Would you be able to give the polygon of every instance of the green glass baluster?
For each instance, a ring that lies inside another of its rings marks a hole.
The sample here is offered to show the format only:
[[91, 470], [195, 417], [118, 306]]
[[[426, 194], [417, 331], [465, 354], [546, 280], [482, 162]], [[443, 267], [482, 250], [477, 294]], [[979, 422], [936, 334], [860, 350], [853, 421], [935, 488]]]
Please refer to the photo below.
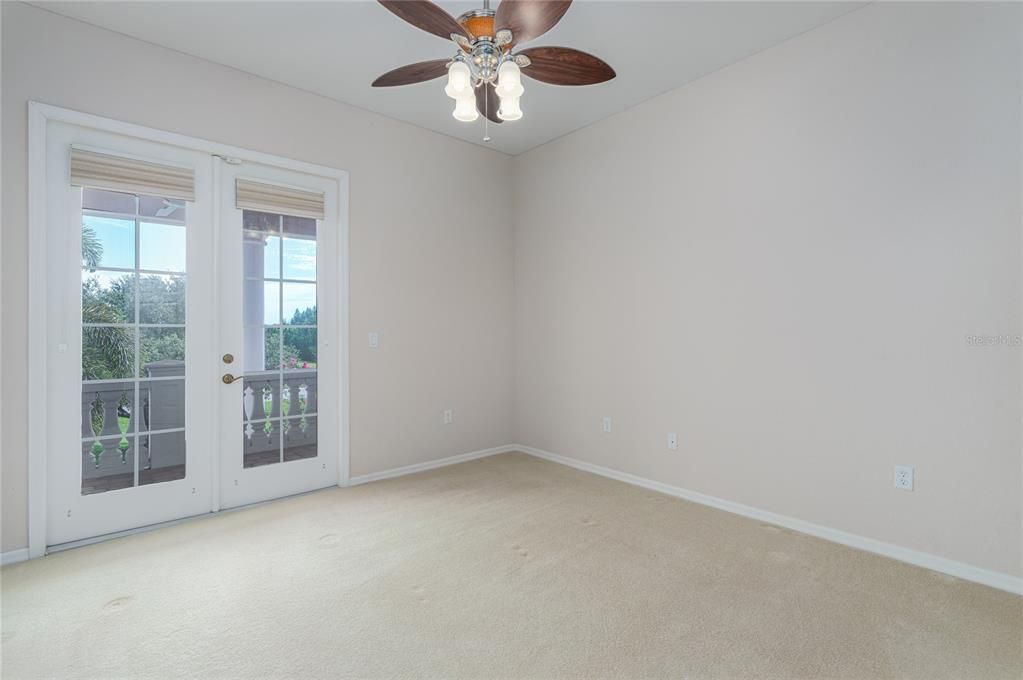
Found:
[[304, 435], [308, 426], [306, 415], [308, 396], [308, 387], [305, 383], [299, 384], [298, 393], [298, 405], [301, 416], [299, 423], [299, 429]]
[[[97, 391], [95, 398], [91, 403], [90, 418], [90, 428], [94, 436], [99, 437], [103, 431], [105, 423], [105, 405]], [[104, 446], [98, 441], [94, 441], [91, 447], [90, 452], [94, 459], [95, 467], [99, 467], [101, 457], [104, 451]]]
[[273, 431], [273, 425], [271, 419], [273, 400], [272, 389], [268, 383], [262, 389], [262, 402], [265, 420], [263, 428], [269, 442]]
[[98, 441], [94, 441], [91, 447], [90, 452], [94, 459], [95, 463], [95, 467], [98, 468], [100, 463], [100, 460], [104, 451], [104, 447], [102, 443]]
[[282, 417], [286, 418], [289, 414], [291, 401], [290, 396], [290, 386], [284, 385], [281, 392], [281, 409]]
[[281, 424], [281, 433], [285, 438], [290, 430], [290, 424], [286, 417], [289, 415], [291, 402], [290, 393], [290, 387], [286, 383], [281, 390], [281, 395], [280, 408], [282, 417]]
[[126, 436], [131, 420], [132, 410], [131, 403], [125, 391], [121, 393], [116, 412], [117, 416], [118, 427], [122, 436], [118, 444], [118, 448], [120, 452], [122, 465], [126, 463], [126, 456], [129, 446], [129, 442]]

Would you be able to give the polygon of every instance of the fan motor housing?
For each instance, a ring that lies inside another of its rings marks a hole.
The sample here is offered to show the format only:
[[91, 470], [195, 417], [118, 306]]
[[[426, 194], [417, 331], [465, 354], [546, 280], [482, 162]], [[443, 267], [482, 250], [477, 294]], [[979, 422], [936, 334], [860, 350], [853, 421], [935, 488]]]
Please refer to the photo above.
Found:
[[464, 13], [458, 17], [457, 22], [471, 34], [476, 39], [484, 37], [494, 39], [494, 21], [495, 11], [487, 9], [477, 9]]

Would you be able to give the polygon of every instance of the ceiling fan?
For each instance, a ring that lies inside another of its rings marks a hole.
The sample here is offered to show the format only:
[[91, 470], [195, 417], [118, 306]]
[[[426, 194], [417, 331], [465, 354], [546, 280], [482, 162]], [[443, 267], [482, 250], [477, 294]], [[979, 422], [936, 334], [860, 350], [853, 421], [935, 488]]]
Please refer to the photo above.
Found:
[[530, 47], [513, 53], [514, 48], [547, 32], [563, 17], [571, 4], [571, 0], [501, 0], [496, 11], [490, 9], [490, 0], [484, 0], [484, 7], [464, 13], [456, 19], [429, 0], [377, 0], [387, 9], [413, 26], [455, 43], [458, 52], [450, 59], [439, 59], [406, 65], [384, 74], [371, 83], [375, 87], [398, 86], [428, 81], [447, 74], [448, 82], [445, 91], [456, 103], [453, 115], [458, 121], [473, 122], [481, 115], [495, 123], [520, 119], [522, 115], [519, 100], [524, 91], [520, 73], [547, 84], [579, 86], [605, 82], [615, 77], [615, 71], [601, 59], [581, 51], [564, 47]]

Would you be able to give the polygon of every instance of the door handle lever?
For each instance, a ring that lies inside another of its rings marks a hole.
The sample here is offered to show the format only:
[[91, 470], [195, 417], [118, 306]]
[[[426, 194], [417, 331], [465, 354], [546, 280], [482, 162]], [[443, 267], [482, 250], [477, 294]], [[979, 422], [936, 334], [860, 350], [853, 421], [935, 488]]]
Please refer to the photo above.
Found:
[[230, 384], [239, 379], [231, 374], [224, 374], [222, 377], [222, 382], [225, 384]]

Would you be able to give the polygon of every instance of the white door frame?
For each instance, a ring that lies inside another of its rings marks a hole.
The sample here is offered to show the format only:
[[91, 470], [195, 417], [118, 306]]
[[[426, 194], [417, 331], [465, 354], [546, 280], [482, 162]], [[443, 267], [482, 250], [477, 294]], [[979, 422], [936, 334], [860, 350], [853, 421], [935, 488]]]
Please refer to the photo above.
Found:
[[[219, 174], [217, 167], [221, 161], [216, 157], [237, 159], [328, 178], [337, 182], [338, 246], [338, 303], [342, 308], [338, 320], [338, 408], [338, 486], [347, 486], [349, 482], [349, 219], [349, 174], [345, 171], [240, 148], [31, 101], [28, 105], [28, 224], [36, 227], [29, 228], [28, 279], [28, 326], [29, 342], [28, 363], [33, 367], [34, 379], [28, 383], [28, 519], [29, 559], [45, 555], [47, 544], [47, 487], [48, 417], [46, 405], [48, 324], [46, 303], [47, 297], [47, 212], [47, 124], [52, 120], [203, 152], [210, 154], [215, 179]], [[219, 496], [219, 480], [213, 474], [213, 499]], [[213, 422], [219, 422], [218, 406], [214, 405]], [[220, 509], [215, 499], [211, 511]], [[210, 376], [211, 381], [218, 379], [218, 373]], [[214, 220], [220, 220], [215, 210]]]

